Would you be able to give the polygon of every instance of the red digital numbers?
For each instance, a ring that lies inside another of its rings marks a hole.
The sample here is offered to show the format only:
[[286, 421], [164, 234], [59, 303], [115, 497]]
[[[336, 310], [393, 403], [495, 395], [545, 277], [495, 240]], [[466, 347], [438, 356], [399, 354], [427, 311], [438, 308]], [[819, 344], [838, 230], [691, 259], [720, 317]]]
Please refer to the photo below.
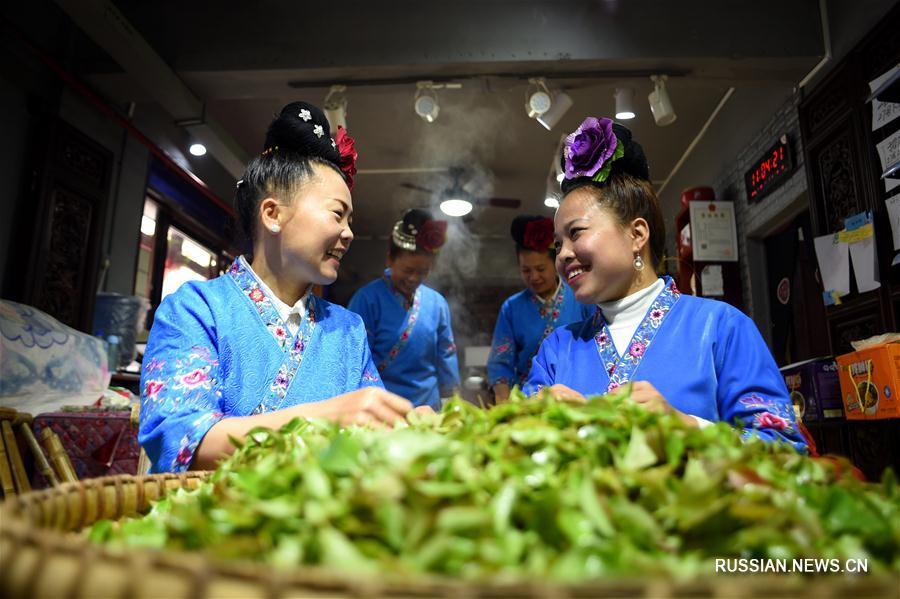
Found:
[[789, 148], [784, 141], [778, 143], [746, 173], [745, 180], [748, 196], [751, 201], [757, 200], [769, 190], [781, 176], [792, 168]]

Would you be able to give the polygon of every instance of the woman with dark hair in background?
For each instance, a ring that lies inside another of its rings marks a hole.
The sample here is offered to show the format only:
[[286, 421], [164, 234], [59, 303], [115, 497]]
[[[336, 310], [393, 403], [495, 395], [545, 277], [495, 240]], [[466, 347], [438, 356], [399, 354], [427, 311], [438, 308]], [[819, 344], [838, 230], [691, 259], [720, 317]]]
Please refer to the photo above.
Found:
[[427, 405], [437, 410], [441, 407], [441, 398], [450, 396], [459, 386], [458, 359], [452, 331], [448, 302], [441, 294], [423, 284], [432, 269], [436, 255], [446, 240], [447, 222], [434, 220], [429, 212], [412, 208], [393, 226], [386, 267], [382, 277], [362, 287], [351, 299], [348, 308], [362, 316], [375, 362], [386, 388], [419, 406]]
[[350, 223], [353, 209], [351, 195], [356, 156], [352, 140], [341, 128], [333, 140], [323, 111], [302, 101], [286, 105], [269, 127], [263, 152], [250, 162], [235, 192], [240, 222], [251, 243], [252, 257], [239, 257], [226, 274], [208, 282], [186, 282], [157, 308], [143, 363], [139, 440], [152, 461], [152, 472], [209, 468], [233, 450], [229, 437], [240, 439], [256, 426], [276, 428], [296, 417], [330, 419], [341, 423], [388, 424], [403, 418], [412, 407], [408, 401], [384, 390], [371, 356], [361, 319], [355, 314], [310, 294], [311, 285], [332, 283], [336, 279], [340, 263], [353, 238]]
[[590, 117], [564, 141], [562, 161], [564, 167], [563, 198], [555, 216], [556, 270], [571, 287], [578, 302], [599, 305], [592, 319], [557, 329], [544, 341], [533, 363], [525, 391], [531, 394], [547, 386], [562, 398], [583, 399], [584, 395], [601, 394], [631, 383], [631, 400], [652, 411], [674, 413], [690, 426], [704, 426], [709, 422], [726, 421], [741, 429], [743, 435], [788, 442], [801, 451], [807, 450], [781, 375], [753, 320], [727, 303], [681, 294], [670, 277], [658, 277], [656, 271], [665, 243], [665, 227], [643, 151], [628, 129], [608, 119]]
[[554, 263], [553, 220], [547, 217], [519, 215], [513, 221], [509, 232], [515, 242], [519, 271], [526, 289], [515, 294], [505, 300], [498, 315], [494, 331], [491, 351], [487, 364], [488, 381], [494, 392], [495, 402], [507, 401], [511, 386], [521, 385], [526, 381], [533, 359], [542, 341], [557, 327], [589, 318], [593, 313], [593, 306], [585, 306], [577, 303], [570, 288], [558, 278]]

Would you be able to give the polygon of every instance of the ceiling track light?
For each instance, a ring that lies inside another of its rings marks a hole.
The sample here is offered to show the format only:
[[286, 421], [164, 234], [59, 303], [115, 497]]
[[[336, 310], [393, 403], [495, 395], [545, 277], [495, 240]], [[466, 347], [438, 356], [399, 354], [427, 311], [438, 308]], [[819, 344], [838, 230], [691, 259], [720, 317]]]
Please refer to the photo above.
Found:
[[526, 93], [526, 102], [525, 107], [528, 118], [536, 118], [547, 112], [551, 107], [552, 103], [551, 94], [543, 77], [539, 78], [531, 78], [528, 80], [530, 85]]
[[614, 96], [615, 100], [615, 113], [616, 119], [623, 120], [629, 120], [635, 118], [634, 103], [634, 91], [630, 88], [616, 88]]
[[677, 117], [666, 89], [665, 82], [668, 77], [665, 75], [654, 75], [650, 77], [654, 84], [654, 90], [648, 96], [650, 107], [655, 121], [658, 126], [666, 126], [671, 124], [675, 121]]
[[348, 101], [345, 93], [348, 88], [344, 85], [332, 85], [323, 103], [323, 109], [333, 135], [336, 134], [338, 127], [342, 127], [347, 130], [347, 111]]
[[536, 117], [537, 121], [548, 130], [552, 130], [565, 114], [573, 105], [573, 101], [568, 94], [561, 90], [556, 92], [552, 99], [550, 108], [542, 114]]
[[440, 108], [436, 91], [436, 87], [432, 81], [420, 81], [416, 83], [417, 89], [414, 99], [414, 108], [416, 113], [424, 120], [429, 123], [435, 122], [440, 112]]

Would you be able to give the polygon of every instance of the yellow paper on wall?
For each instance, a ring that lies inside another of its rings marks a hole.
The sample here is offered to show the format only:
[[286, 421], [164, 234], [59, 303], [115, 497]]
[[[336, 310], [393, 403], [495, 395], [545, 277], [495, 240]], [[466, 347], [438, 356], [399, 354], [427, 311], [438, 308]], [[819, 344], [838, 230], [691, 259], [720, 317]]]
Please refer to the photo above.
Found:
[[873, 236], [873, 227], [872, 223], [867, 223], [867, 224], [851, 231], [842, 230], [838, 234], [840, 242], [849, 244], [858, 242], [864, 240]]

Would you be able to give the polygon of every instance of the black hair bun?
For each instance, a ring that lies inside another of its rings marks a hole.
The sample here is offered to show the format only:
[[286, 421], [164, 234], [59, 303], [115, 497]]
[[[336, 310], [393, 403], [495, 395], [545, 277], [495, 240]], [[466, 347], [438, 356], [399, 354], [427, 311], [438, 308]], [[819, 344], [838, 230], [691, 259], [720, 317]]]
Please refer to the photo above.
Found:
[[649, 168], [645, 154], [641, 145], [633, 140], [631, 132], [627, 127], [618, 123], [613, 123], [613, 130], [616, 135], [625, 145], [625, 154], [618, 160], [612, 163], [612, 174], [622, 173], [628, 174], [636, 178], [650, 181]]
[[[586, 184], [601, 187], [605, 186], [609, 179], [618, 174], [626, 174], [645, 181], [650, 181], [649, 168], [645, 154], [641, 145], [633, 140], [631, 131], [622, 124], [614, 122], [612, 126], [613, 131], [620, 143], [624, 144], [624, 155], [612, 163], [609, 177], [602, 183], [594, 181], [589, 177], [579, 177], [571, 179], [564, 179], [561, 183], [561, 189], [564, 194], [575, 188]], [[565, 157], [563, 153], [560, 157], [560, 162], [565, 172]]]
[[525, 247], [525, 236], [527, 225], [532, 222], [542, 220], [547, 217], [532, 215], [519, 215], [514, 218], [510, 226], [510, 234], [512, 238], [518, 246]]
[[319, 158], [338, 165], [340, 164], [340, 156], [332, 137], [329, 124], [322, 109], [306, 102], [298, 101], [286, 105], [270, 125], [267, 133], [263, 152], [277, 151], [297, 154], [304, 157]]
[[403, 232], [416, 231], [422, 228], [425, 222], [433, 220], [432, 214], [426, 210], [415, 208], [406, 211], [402, 218], [402, 226]]

